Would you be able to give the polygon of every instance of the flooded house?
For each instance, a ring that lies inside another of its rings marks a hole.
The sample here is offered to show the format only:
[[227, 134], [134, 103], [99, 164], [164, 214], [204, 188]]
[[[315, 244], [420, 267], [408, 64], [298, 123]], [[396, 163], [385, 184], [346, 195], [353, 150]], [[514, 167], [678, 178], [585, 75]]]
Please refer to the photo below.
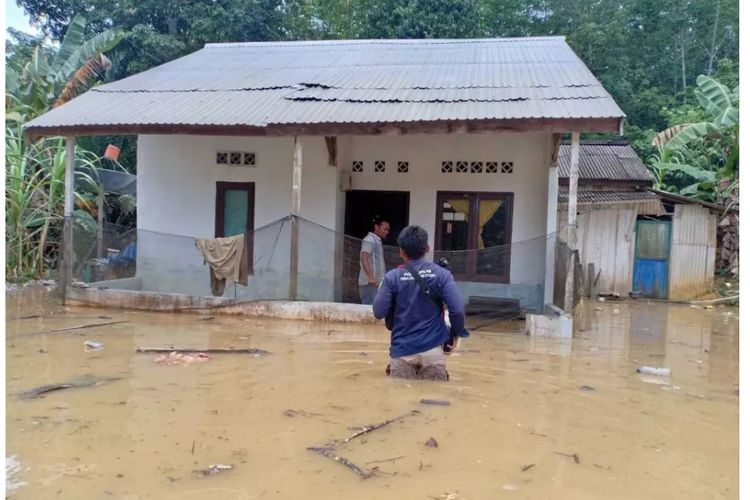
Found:
[[375, 214], [390, 221], [393, 232], [385, 242], [389, 267], [396, 264], [395, 236], [407, 223], [425, 226], [431, 239], [430, 258], [447, 257], [464, 295], [518, 299], [523, 308], [539, 311], [552, 300], [557, 229], [571, 224], [558, 222], [558, 147], [562, 134], [570, 134], [576, 151], [580, 132], [621, 132], [625, 114], [561, 36], [500, 39], [307, 41], [209, 44], [197, 52], [124, 79], [96, 87], [27, 124], [28, 136], [63, 135], [73, 144], [77, 135], [137, 134], [137, 261], [135, 277], [98, 284], [109, 289], [211, 296], [209, 273], [194, 240], [245, 234], [249, 284], [225, 287], [224, 297], [344, 302], [356, 277], [359, 244]]
[[[576, 246], [591, 289], [601, 295], [640, 296], [661, 299], [684, 300], [693, 299], [713, 290], [716, 253], [717, 215], [724, 211], [724, 207], [684, 196], [652, 189], [653, 175], [626, 141], [581, 141], [580, 147], [577, 209], [578, 221]], [[562, 141], [559, 154], [559, 198], [558, 218], [561, 238], [565, 240], [564, 215], [567, 211], [571, 152], [571, 143]]]

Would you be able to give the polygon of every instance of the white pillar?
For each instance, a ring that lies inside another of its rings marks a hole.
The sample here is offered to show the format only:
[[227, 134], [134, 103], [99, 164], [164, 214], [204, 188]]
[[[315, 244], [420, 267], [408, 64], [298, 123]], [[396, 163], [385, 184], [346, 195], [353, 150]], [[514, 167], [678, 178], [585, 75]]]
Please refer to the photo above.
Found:
[[74, 183], [75, 175], [75, 143], [76, 141], [74, 136], [66, 136], [66, 143], [65, 195], [64, 204], [63, 233], [63, 250], [62, 271], [61, 275], [62, 281], [61, 291], [63, 304], [65, 304], [67, 296], [67, 287], [71, 284], [73, 275], [73, 216], [75, 193], [75, 187]]
[[[567, 244], [571, 251], [575, 250], [577, 243], [577, 205], [579, 162], [579, 154], [580, 132], [573, 132], [571, 139], [571, 152], [569, 182], [568, 205]], [[564, 308], [566, 313], [572, 314], [575, 305], [574, 300], [574, 277], [575, 265], [574, 254], [571, 253], [566, 279], [565, 300]]]
[[544, 289], [544, 304], [552, 304], [554, 299], [555, 254], [557, 238], [553, 236], [557, 233], [558, 190], [558, 169], [556, 163], [549, 168], [548, 179], [548, 189], [547, 222], [546, 233], [548, 238], [546, 242], [545, 276]]

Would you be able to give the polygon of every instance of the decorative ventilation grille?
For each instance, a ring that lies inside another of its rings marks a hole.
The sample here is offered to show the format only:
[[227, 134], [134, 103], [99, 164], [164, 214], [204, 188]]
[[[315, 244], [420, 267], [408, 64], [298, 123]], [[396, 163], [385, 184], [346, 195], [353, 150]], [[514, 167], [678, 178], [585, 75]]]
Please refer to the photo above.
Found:
[[409, 171], [409, 162], [405, 161], [399, 161], [397, 164], [397, 171], [400, 173], [405, 173]]
[[385, 172], [385, 161], [375, 161], [374, 166], [374, 171], [380, 173]]
[[256, 165], [256, 154], [251, 152], [242, 152], [232, 151], [230, 152], [220, 151], [216, 153], [216, 164], [223, 165], [255, 167]]
[[[475, 174], [484, 173], [493, 174], [500, 173], [509, 174], [513, 173], [514, 165], [512, 161], [506, 161], [502, 162], [492, 161], [483, 162], [479, 161], [458, 161], [454, 163], [453, 161], [441, 161], [441, 173], [465, 173], [469, 172]], [[399, 172], [402, 164], [404, 162], [399, 162]]]
[[353, 161], [352, 164], [352, 171], [360, 173], [363, 172], [363, 162], [361, 161]]

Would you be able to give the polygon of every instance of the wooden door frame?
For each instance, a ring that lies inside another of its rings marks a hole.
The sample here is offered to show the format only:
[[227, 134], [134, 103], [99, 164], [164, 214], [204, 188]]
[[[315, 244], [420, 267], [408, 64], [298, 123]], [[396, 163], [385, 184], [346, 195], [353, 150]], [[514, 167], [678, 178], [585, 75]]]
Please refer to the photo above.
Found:
[[668, 229], [668, 236], [667, 257], [664, 259], [658, 259], [648, 258], [642, 260], [661, 261], [666, 261], [666, 286], [664, 299], [656, 299], [659, 300], [669, 300], [670, 295], [672, 242], [673, 232], [673, 220], [653, 219], [640, 219], [636, 218], [635, 229], [635, 239], [633, 249], [633, 268], [631, 279], [631, 289], [635, 291], [636, 265], [638, 258], [638, 244], [640, 237], [639, 224], [646, 224], [662, 223], [667, 225]]
[[[498, 275], [476, 275], [476, 253], [469, 254], [467, 261], [467, 268], [475, 270], [472, 274], [464, 275], [455, 273], [455, 281], [501, 283], [509, 283], [512, 252], [512, 236], [514, 196], [514, 192], [452, 191], [437, 191], [436, 197], [434, 252], [450, 252], [440, 248], [443, 236], [442, 225], [442, 201], [448, 197], [473, 197], [470, 206], [470, 213], [479, 214], [479, 202], [483, 199], [502, 199], [509, 203], [508, 208], [507, 230], [509, 238], [507, 255], [502, 264], [502, 273]], [[470, 224], [469, 231], [469, 245], [478, 240], [479, 230], [478, 225]], [[466, 250], [479, 250], [473, 247]]]
[[247, 248], [248, 268], [248, 273], [253, 274], [254, 238], [254, 218], [255, 196], [255, 182], [238, 182], [216, 181], [215, 211], [215, 229], [214, 233], [216, 238], [222, 237], [224, 232], [224, 210], [225, 194], [227, 190], [242, 190], [248, 192], [247, 217], [247, 231], [245, 234], [245, 244]]

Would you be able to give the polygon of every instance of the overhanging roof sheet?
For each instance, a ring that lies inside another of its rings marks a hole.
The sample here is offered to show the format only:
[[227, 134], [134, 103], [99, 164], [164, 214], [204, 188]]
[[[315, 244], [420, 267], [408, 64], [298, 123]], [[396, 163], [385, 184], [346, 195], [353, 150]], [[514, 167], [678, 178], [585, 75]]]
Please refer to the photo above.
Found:
[[[578, 191], [577, 204], [609, 204], [632, 203], [659, 201], [659, 197], [655, 194], [649, 191]], [[569, 196], [568, 191], [561, 191], [558, 195], [558, 203], [567, 204]]]
[[538, 119], [621, 119], [624, 113], [561, 36], [533, 38], [456, 40], [380, 40], [209, 44], [199, 51], [125, 79], [97, 87], [27, 124], [27, 131], [42, 134], [47, 130], [87, 129], [144, 125], [273, 127], [278, 125], [363, 124], [451, 121]]
[[[579, 149], [579, 181], [632, 181], [636, 184], [649, 184], [654, 181], [651, 173], [628, 143], [623, 141], [581, 141]], [[570, 142], [563, 142], [560, 146], [558, 157], [558, 177], [562, 180], [569, 180], [571, 147]]]

